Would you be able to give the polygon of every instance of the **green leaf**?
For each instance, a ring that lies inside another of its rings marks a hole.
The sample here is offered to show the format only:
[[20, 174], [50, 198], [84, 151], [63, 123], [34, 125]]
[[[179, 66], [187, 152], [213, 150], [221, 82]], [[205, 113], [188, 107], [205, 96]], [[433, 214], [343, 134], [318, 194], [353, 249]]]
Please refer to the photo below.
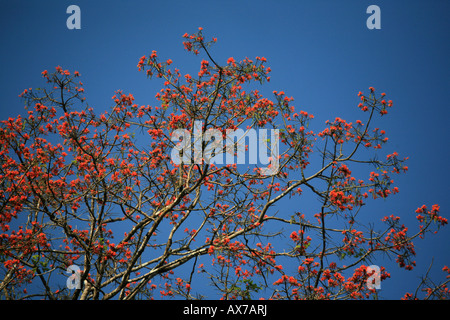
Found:
[[32, 261], [35, 265], [38, 261], [39, 262], [40, 255], [36, 254], [37, 255], [33, 255], [32, 257]]

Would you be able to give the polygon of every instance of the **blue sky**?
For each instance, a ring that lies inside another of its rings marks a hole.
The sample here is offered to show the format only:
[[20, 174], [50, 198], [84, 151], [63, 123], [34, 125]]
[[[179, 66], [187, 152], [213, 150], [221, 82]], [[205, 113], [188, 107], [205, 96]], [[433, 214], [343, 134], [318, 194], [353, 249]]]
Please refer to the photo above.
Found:
[[[184, 52], [181, 42], [183, 33], [194, 33], [201, 25], [207, 38], [218, 37], [218, 44], [211, 50], [216, 60], [223, 63], [232, 55], [236, 60], [264, 56], [272, 70], [270, 82], [260, 90], [268, 95], [274, 90], [281, 90], [294, 97], [297, 108], [314, 114], [313, 128], [322, 128], [324, 121], [338, 116], [353, 122], [359, 117], [357, 92], [372, 86], [394, 101], [394, 106], [378, 125], [385, 130], [390, 141], [384, 150], [386, 154], [396, 151], [409, 158], [409, 172], [394, 179], [401, 192], [389, 200], [367, 209], [378, 217], [393, 213], [402, 217], [406, 224], [415, 222], [415, 209], [422, 205], [440, 204], [443, 216], [450, 217], [448, 160], [450, 155], [447, 142], [449, 110], [448, 93], [450, 86], [450, 21], [448, 17], [450, 2], [445, 0], [423, 1], [323, 1], [166, 1], [1, 1], [0, 22], [1, 47], [0, 52], [0, 97], [0, 119], [23, 113], [22, 103], [18, 97], [24, 88], [43, 86], [41, 72], [59, 65], [72, 71], [77, 70], [81, 73], [88, 103], [99, 113], [110, 108], [114, 91], [119, 89], [134, 95], [139, 104], [155, 104], [154, 94], [162, 87], [160, 82], [147, 80], [144, 74], [137, 71], [136, 65], [141, 56], [156, 49], [163, 59], [171, 58], [183, 74], [198, 70], [200, 58]], [[416, 242], [418, 267], [412, 272], [403, 271], [394, 266], [390, 269], [391, 279], [383, 283], [382, 295], [387, 298], [397, 298], [407, 290], [412, 291], [434, 257], [433, 274], [439, 275], [443, 264], [450, 264], [450, 231], [444, 229], [441, 234]], [[81, 30], [68, 30], [66, 26], [66, 7], [76, 3], [81, 9]], [[381, 30], [369, 30], [366, 26], [367, 6], [377, 4], [381, 10]]]

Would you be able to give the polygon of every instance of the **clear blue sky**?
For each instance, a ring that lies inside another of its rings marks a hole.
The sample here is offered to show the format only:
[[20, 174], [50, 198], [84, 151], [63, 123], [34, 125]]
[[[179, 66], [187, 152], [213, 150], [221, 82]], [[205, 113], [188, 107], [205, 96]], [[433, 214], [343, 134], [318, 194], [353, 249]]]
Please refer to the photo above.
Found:
[[[339, 116], [352, 122], [362, 115], [356, 108], [358, 101], [357, 92], [372, 86], [387, 93], [395, 105], [380, 124], [391, 141], [385, 149], [386, 154], [395, 151], [409, 157], [409, 173], [395, 179], [401, 193], [369, 209], [377, 218], [393, 213], [402, 217], [405, 222], [415, 224], [415, 209], [422, 205], [440, 204], [443, 216], [450, 217], [448, 160], [450, 156], [447, 139], [448, 134], [450, 74], [450, 0], [421, 1], [349, 1], [266, 1], [262, 0], [218, 1], [33, 1], [1, 1], [0, 20], [1, 45], [0, 50], [0, 118], [4, 119], [24, 111], [18, 95], [24, 88], [44, 86], [40, 73], [45, 69], [52, 70], [58, 65], [71, 71], [78, 70], [82, 75], [88, 103], [98, 112], [109, 109], [114, 91], [120, 89], [133, 94], [139, 104], [154, 104], [154, 95], [161, 86], [160, 82], [146, 80], [144, 73], [138, 73], [136, 66], [141, 56], [157, 49], [160, 57], [171, 58], [182, 73], [199, 69], [199, 59], [183, 51], [181, 35], [194, 32], [201, 26], [206, 37], [218, 37], [218, 42], [212, 52], [222, 64], [231, 56], [237, 59], [265, 56], [272, 70], [270, 82], [262, 91], [282, 90], [294, 97], [296, 107], [314, 114], [314, 126], [319, 129], [325, 120]], [[441, 275], [440, 270], [444, 264], [450, 265], [450, 228], [441, 234], [416, 243], [418, 267], [411, 273], [392, 266], [391, 278], [383, 283], [382, 295], [387, 298], [397, 298], [406, 290], [412, 291], [434, 256], [433, 274]], [[67, 30], [66, 25], [66, 9], [71, 3], [81, 7], [81, 30]], [[366, 26], [366, 9], [371, 3], [381, 7], [381, 30], [369, 30]]]

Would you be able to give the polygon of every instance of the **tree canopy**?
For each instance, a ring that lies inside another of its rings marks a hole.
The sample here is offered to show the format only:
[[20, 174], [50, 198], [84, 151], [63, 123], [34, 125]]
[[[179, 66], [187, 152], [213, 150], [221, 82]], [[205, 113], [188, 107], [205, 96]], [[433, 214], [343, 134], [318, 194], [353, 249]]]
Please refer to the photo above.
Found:
[[[0, 129], [0, 293], [4, 299], [158, 299], [168, 297], [191, 299], [209, 298], [240, 299], [366, 299], [376, 297], [377, 290], [370, 284], [390, 278], [390, 273], [383, 266], [373, 269], [375, 257], [385, 255], [394, 258], [400, 268], [411, 270], [416, 266], [414, 242], [447, 224], [437, 204], [417, 204], [417, 225], [405, 226], [398, 215], [372, 216], [364, 206], [395, 195], [400, 190], [394, 183], [394, 176], [407, 172], [406, 159], [397, 153], [383, 154], [382, 148], [389, 141], [385, 131], [378, 127], [394, 103], [387, 96], [371, 87], [355, 95], [355, 112], [362, 120], [348, 121], [338, 117], [325, 123], [323, 130], [314, 133], [309, 127], [315, 116], [308, 112], [296, 109], [293, 98], [282, 91], [274, 91], [272, 96], [264, 97], [258, 88], [271, 79], [266, 57], [238, 61], [231, 57], [223, 65], [213, 59], [210, 48], [218, 39], [205, 40], [201, 27], [196, 33], [183, 35], [185, 50], [202, 57], [198, 75], [182, 74], [171, 59], [160, 59], [156, 51], [139, 59], [137, 67], [150, 78], [162, 79], [163, 87], [156, 95], [157, 105], [138, 104], [132, 94], [117, 90], [113, 96], [111, 110], [97, 115], [87, 102], [80, 74], [59, 67], [53, 72], [44, 71], [45, 87], [25, 90], [20, 96], [26, 103], [26, 114], [2, 121]], [[237, 156], [240, 146], [247, 152], [255, 146], [244, 141], [230, 144], [226, 138], [229, 131], [254, 131], [266, 147], [266, 163], [230, 163], [217, 159]], [[443, 266], [445, 280], [438, 284], [423, 279], [416, 292], [405, 293], [405, 298], [448, 298], [449, 267]], [[174, 150], [183, 152], [192, 160], [177, 163], [173, 158]], [[191, 133], [182, 139], [173, 138], [177, 129]], [[315, 206], [302, 207], [304, 197], [315, 202]], [[223, 140], [211, 137], [208, 130], [221, 133]], [[279, 203], [289, 203], [290, 211], [279, 210]], [[183, 144], [196, 147], [193, 152], [179, 146]], [[200, 143], [191, 139], [197, 134], [204, 138]], [[264, 175], [263, 166], [273, 169]], [[218, 295], [212, 297], [208, 284]], [[273, 150], [274, 140], [279, 150]]]

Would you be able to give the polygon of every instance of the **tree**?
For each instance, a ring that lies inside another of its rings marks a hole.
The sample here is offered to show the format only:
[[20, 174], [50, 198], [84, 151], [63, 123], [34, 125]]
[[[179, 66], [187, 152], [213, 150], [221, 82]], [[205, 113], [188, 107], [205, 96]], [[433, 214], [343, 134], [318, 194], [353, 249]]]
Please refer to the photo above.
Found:
[[[195, 77], [171, 68], [172, 60], [160, 61], [156, 51], [139, 59], [138, 70], [164, 81], [164, 86], [156, 95], [159, 106], [138, 105], [132, 95], [116, 90], [111, 110], [98, 115], [87, 105], [79, 73], [57, 67], [54, 73], [42, 72], [47, 82], [45, 89], [26, 89], [21, 95], [26, 104], [27, 115], [2, 121], [0, 132], [0, 223], [1, 295], [7, 299], [138, 299], [172, 297], [191, 299], [203, 298], [209, 282], [223, 299], [252, 299], [261, 297], [276, 299], [362, 299], [376, 297], [376, 289], [366, 281], [377, 279], [369, 266], [374, 257], [383, 254], [395, 258], [401, 268], [414, 269], [414, 241], [446, 224], [448, 220], [439, 215], [439, 205], [422, 206], [417, 209], [418, 230], [414, 231], [401, 223], [399, 217], [390, 214], [375, 224], [375, 220], [364, 216], [363, 206], [398, 193], [391, 176], [408, 171], [405, 161], [395, 152], [379, 159], [368, 155], [377, 155], [388, 140], [383, 130], [371, 127], [377, 118], [387, 114], [394, 103], [371, 87], [367, 93], [359, 92], [359, 108], [365, 118], [352, 123], [340, 118], [326, 122], [324, 130], [315, 133], [308, 127], [314, 116], [304, 111], [296, 111], [291, 97], [275, 90], [271, 99], [263, 97], [253, 82], [264, 83], [270, 79], [265, 57], [238, 61], [230, 57], [222, 66], [211, 57], [209, 48], [217, 40], [205, 41], [201, 27], [196, 34], [183, 36], [185, 49], [197, 55], [204, 54], [199, 73]], [[277, 138], [281, 144], [278, 156], [268, 155], [272, 174], [262, 174], [261, 165], [221, 164], [203, 156], [214, 145], [212, 155], [236, 154], [242, 144], [234, 143], [228, 148], [211, 138], [200, 143], [201, 159], [176, 163], [171, 155], [174, 150], [187, 158], [194, 156], [182, 144], [190, 145], [191, 137], [173, 138], [178, 128], [194, 135], [197, 128], [204, 135], [210, 129], [219, 130], [225, 139], [228, 130], [251, 130], [272, 129], [279, 134], [267, 138], [267, 144]], [[425, 279], [420, 285], [426, 298], [449, 298], [447, 280], [437, 285]], [[279, 212], [279, 203], [298, 200], [305, 197], [316, 199], [316, 207]], [[391, 275], [381, 266], [379, 279], [384, 280]], [[418, 294], [407, 294], [405, 298], [415, 298]], [[352, 169], [362, 176], [357, 178]]]

